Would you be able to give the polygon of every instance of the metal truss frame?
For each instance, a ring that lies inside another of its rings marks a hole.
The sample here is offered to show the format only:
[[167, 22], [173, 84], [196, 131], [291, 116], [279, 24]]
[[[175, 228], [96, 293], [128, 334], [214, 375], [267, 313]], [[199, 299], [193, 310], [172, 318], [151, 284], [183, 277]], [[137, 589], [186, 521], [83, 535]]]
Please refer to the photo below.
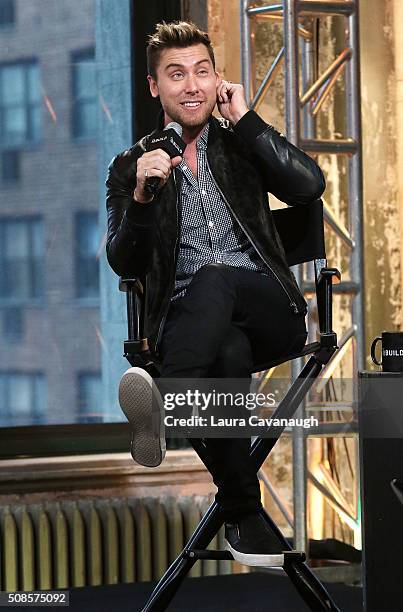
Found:
[[[289, 141], [307, 152], [348, 156], [349, 228], [346, 228], [329, 203], [324, 202], [325, 221], [334, 233], [347, 247], [349, 254], [350, 279], [334, 286], [334, 292], [352, 296], [352, 325], [339, 340], [339, 351], [321, 374], [324, 386], [352, 344], [353, 364], [353, 380], [357, 378], [357, 372], [364, 369], [365, 357], [363, 241], [363, 205], [360, 99], [359, 24], [359, 0], [285, 0], [260, 6], [248, 0], [240, 0], [242, 79], [250, 109], [258, 109], [283, 64], [285, 68], [285, 86], [286, 134]], [[264, 473], [260, 473], [261, 479], [272, 495], [287, 521], [294, 528], [294, 547], [299, 550], [307, 550], [306, 490], [308, 478], [321, 492], [327, 501], [352, 528], [359, 532], [359, 525], [355, 510], [346, 501], [327, 473], [320, 483], [313, 474], [307, 472], [306, 459], [306, 437], [304, 432], [293, 432], [293, 460], [294, 510], [290, 511]], [[316, 138], [316, 120], [325, 101], [344, 72], [345, 76], [346, 93], [345, 97], [347, 137], [325, 140]], [[315, 27], [321, 17], [330, 15], [345, 17], [345, 47], [322, 74], [318, 74], [314, 59], [318, 44]], [[256, 87], [255, 52], [254, 44], [256, 23], [261, 20], [283, 23], [283, 44], [260, 84]], [[306, 295], [314, 293], [313, 277], [307, 273], [305, 279], [302, 266], [295, 276]], [[355, 428], [343, 424], [338, 428], [331, 425], [323, 430], [324, 435], [344, 435]], [[307, 406], [302, 404], [299, 416], [304, 416]], [[303, 91], [299, 91], [300, 80]]]

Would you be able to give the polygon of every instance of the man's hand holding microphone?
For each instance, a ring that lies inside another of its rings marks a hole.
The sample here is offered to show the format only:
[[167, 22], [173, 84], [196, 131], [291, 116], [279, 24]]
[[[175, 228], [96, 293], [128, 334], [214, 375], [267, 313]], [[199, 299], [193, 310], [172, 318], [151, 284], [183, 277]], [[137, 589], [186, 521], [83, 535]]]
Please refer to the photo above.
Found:
[[148, 203], [152, 201], [157, 190], [166, 183], [173, 169], [181, 163], [183, 152], [186, 146], [181, 137], [182, 133], [182, 127], [177, 123], [172, 122], [166, 126], [164, 130], [151, 136], [147, 144], [147, 151], [137, 160], [136, 187], [133, 194], [133, 198], [136, 202], [143, 203]]

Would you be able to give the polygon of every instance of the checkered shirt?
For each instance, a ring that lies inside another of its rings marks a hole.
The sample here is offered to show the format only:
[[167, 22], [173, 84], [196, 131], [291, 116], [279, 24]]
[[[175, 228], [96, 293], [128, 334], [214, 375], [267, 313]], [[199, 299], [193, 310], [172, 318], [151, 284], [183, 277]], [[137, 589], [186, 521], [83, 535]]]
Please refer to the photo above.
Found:
[[171, 301], [175, 300], [185, 295], [187, 287], [198, 269], [209, 263], [221, 263], [271, 275], [271, 272], [262, 260], [225, 203], [208, 169], [206, 152], [209, 128], [208, 123], [197, 142], [197, 163], [198, 175], [196, 180], [184, 159], [175, 171], [177, 183], [180, 187], [181, 229], [179, 250], [176, 271], [175, 289]]

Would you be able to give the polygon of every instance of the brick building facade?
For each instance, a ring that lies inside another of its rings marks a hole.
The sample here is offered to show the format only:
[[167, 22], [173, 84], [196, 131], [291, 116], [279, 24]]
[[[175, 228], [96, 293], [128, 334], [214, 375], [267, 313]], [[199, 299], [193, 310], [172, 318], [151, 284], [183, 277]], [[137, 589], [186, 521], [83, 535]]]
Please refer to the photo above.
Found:
[[0, 0], [0, 146], [1, 162], [0, 187], [0, 263], [1, 267], [0, 302], [0, 423], [6, 425], [83, 420], [99, 408], [100, 350], [98, 257], [103, 247], [98, 225], [97, 131], [100, 100], [97, 90], [94, 54], [95, 0], [71, 0], [66, 3], [53, 0]]

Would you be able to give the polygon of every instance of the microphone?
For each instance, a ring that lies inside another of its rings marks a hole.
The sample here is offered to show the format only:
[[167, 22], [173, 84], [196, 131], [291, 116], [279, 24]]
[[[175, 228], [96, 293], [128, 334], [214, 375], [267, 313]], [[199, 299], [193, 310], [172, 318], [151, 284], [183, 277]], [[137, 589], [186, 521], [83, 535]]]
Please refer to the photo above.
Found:
[[[162, 149], [169, 154], [171, 159], [177, 156], [182, 156], [186, 146], [185, 142], [181, 138], [183, 130], [181, 125], [176, 122], [171, 122], [163, 129], [165, 130], [156, 133], [152, 136], [149, 139], [146, 146], [147, 151]], [[145, 184], [144, 190], [151, 195], [155, 196], [161, 180], [160, 177], [147, 177]]]

